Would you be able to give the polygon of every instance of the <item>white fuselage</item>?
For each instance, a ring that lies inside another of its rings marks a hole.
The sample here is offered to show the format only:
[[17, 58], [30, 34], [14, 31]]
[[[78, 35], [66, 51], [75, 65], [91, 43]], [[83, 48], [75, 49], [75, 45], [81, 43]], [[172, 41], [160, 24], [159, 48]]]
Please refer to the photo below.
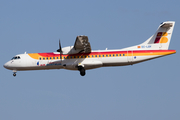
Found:
[[5, 68], [16, 71], [33, 70], [57, 69], [63, 69], [61, 68], [72, 70], [78, 70], [76, 66], [82, 65], [86, 70], [100, 67], [111, 66], [119, 66], [130, 65], [148, 60], [167, 55], [175, 53], [177, 51], [171, 50], [131, 50], [127, 51], [115, 50], [104, 50], [100, 51], [92, 51], [91, 53], [64, 55], [62, 55], [62, 60], [60, 60], [60, 55], [58, 52], [50, 53], [46, 55], [42, 56], [41, 54], [46, 54], [44, 53], [35, 53], [25, 54], [15, 55], [20, 57], [19, 58], [8, 61], [4, 66]]

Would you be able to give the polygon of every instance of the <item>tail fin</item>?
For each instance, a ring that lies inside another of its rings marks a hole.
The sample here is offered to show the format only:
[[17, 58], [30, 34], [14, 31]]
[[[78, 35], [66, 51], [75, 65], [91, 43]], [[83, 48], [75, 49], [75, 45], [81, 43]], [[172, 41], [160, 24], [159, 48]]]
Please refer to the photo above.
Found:
[[168, 21], [166, 22], [161, 23], [161, 24], [158, 28], [155, 34], [153, 35], [147, 40], [143, 43], [139, 45], [138, 44], [138, 48], [144, 47], [145, 50], [146, 48], [149, 49], [164, 50], [168, 50], [170, 42], [174, 27], [175, 23], [174, 21]]

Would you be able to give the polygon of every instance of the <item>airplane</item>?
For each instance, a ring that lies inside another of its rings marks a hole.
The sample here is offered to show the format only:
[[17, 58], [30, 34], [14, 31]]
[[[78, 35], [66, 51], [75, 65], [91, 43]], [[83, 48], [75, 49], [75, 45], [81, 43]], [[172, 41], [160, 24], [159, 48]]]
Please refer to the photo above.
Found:
[[129, 47], [122, 49], [106, 50], [108, 49], [102, 50], [91, 50], [91, 46], [89, 42], [88, 37], [83, 35], [79, 36], [77, 36], [75, 41], [74, 46], [70, 46], [62, 48], [61, 49], [61, 44], [59, 39], [59, 48], [57, 52], [41, 53], [27, 53], [15, 55], [12, 59], [3, 65], [4, 67], [5, 68], [13, 71], [13, 76], [16, 76], [16, 72], [18, 71], [37, 70], [60, 69], [75, 70], [80, 71], [80, 75], [83, 76], [86, 74], [86, 70], [98, 68], [102, 67], [115, 66], [121, 66], [137, 64], [138, 63], [153, 59], [172, 54], [176, 53], [176, 50], [168, 50], [175, 23], [175, 21], [167, 21], [162, 23], [161, 23], [154, 35], [151, 36], [151, 37], [141, 44], [130, 47]]

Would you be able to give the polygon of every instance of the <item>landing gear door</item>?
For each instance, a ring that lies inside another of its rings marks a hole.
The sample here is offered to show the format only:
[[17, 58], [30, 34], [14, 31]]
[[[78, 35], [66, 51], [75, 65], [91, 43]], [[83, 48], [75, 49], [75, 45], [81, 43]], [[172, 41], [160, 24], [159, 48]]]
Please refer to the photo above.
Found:
[[127, 51], [127, 58], [129, 63], [133, 62], [133, 51]]

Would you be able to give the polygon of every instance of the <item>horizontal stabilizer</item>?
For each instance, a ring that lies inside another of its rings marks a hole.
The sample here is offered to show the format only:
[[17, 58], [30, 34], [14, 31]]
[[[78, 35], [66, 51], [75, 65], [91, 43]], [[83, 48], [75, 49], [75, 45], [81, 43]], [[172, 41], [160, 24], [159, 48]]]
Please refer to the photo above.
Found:
[[168, 28], [173, 26], [173, 24], [171, 23], [165, 23], [160, 26], [163, 28]]

